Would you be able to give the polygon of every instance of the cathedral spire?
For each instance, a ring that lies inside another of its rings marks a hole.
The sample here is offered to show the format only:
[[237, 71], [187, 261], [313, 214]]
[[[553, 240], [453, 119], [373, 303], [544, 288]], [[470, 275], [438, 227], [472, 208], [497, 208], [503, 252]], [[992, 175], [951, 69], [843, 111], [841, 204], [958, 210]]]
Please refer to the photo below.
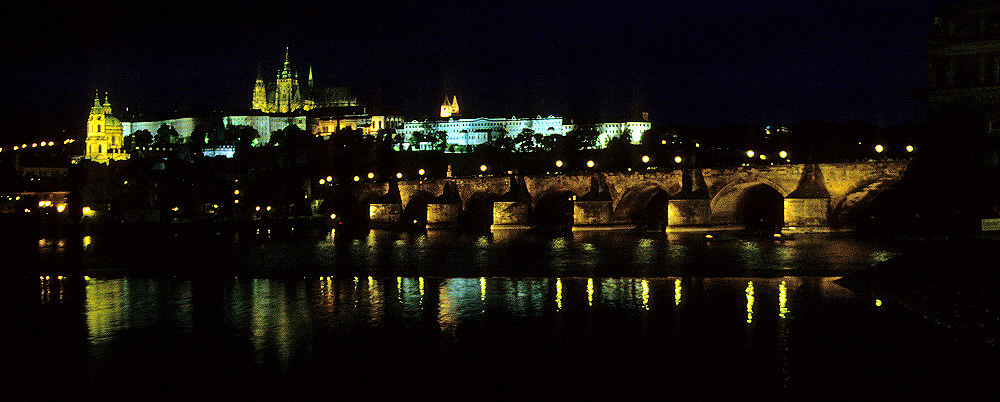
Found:
[[307, 84], [310, 89], [312, 89], [313, 85], [313, 72], [311, 64], [310, 63], [308, 75]]
[[101, 107], [100, 99], [99, 94], [99, 90], [96, 90], [95, 88], [95, 96], [94, 103], [94, 107]]

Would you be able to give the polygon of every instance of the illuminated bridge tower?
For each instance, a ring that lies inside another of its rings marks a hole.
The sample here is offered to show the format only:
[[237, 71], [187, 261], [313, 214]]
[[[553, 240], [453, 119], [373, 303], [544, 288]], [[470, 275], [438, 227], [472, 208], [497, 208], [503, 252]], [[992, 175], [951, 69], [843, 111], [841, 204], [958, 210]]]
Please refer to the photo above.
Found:
[[123, 132], [122, 123], [112, 115], [112, 110], [106, 94], [104, 104], [100, 103], [99, 96], [95, 95], [95, 100], [88, 119], [86, 143], [85, 159], [108, 165], [110, 160], [127, 160], [130, 155], [123, 150]]

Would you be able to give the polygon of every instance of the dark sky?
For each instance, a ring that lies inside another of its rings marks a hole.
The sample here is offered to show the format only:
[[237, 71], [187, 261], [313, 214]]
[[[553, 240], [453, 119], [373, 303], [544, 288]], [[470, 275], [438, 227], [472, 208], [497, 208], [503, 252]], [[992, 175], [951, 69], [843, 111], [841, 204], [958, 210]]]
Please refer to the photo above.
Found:
[[258, 63], [262, 63], [265, 79], [273, 79], [287, 44], [302, 79], [311, 63], [318, 86], [350, 86], [366, 105], [397, 110], [409, 118], [435, 114], [445, 94], [457, 94], [465, 116], [555, 115], [613, 117], [648, 110], [655, 121], [717, 125], [724, 122], [738, 124], [793, 123], [803, 119], [863, 120], [886, 126], [920, 119], [924, 105], [912, 93], [926, 85], [926, 57], [923, 46], [933, 10], [941, 0], [875, 1], [831, 0], [701, 1], [609, 2], [502, 4], [464, 1], [414, 5], [358, 1], [317, 5], [323, 2], [252, 1], [238, 7], [206, 1], [133, 2], [66, 5], [42, 0], [1, 5], [0, 144], [25, 138], [61, 136], [61, 131], [81, 136], [95, 89], [109, 92], [117, 115], [123, 118], [125, 106], [132, 112], [158, 113], [176, 110], [248, 108]]

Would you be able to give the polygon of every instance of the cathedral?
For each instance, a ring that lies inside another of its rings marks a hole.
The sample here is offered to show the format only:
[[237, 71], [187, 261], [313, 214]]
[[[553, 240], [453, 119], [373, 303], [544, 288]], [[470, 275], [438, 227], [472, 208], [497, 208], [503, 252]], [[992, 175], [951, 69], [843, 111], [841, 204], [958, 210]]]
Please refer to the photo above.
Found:
[[357, 99], [347, 87], [321, 88], [314, 88], [313, 73], [311, 65], [310, 67], [305, 85], [300, 85], [297, 71], [292, 69], [290, 60], [287, 46], [282, 70], [278, 72], [275, 83], [265, 83], [259, 69], [253, 92], [252, 103], [252, 109], [268, 113], [289, 113], [307, 111], [317, 108], [357, 106]]
[[440, 109], [440, 117], [443, 118], [455, 117], [456, 118], [460, 116], [460, 111], [459, 106], [456, 95], [450, 103], [446, 95]]
[[129, 155], [123, 148], [123, 124], [113, 116], [110, 103], [106, 93], [103, 106], [100, 102], [99, 96], [95, 95], [94, 103], [88, 119], [86, 143], [86, 152], [83, 158], [107, 165], [110, 160], [120, 161], [129, 159]]

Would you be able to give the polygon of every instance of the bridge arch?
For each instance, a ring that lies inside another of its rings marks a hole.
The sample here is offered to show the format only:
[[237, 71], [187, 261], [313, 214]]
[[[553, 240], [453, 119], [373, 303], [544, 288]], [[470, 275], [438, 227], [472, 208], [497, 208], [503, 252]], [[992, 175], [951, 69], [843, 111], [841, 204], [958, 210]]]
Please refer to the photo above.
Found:
[[471, 193], [464, 203], [464, 222], [470, 228], [477, 231], [488, 230], [492, 223], [494, 202], [499, 198], [499, 195], [486, 191], [478, 191]]
[[404, 225], [408, 226], [412, 224], [418, 227], [422, 227], [426, 226], [427, 214], [427, 204], [434, 200], [434, 195], [425, 190], [417, 190], [412, 193], [408, 199], [401, 216], [401, 221]]
[[623, 193], [616, 206], [611, 219], [616, 222], [631, 222], [639, 227], [656, 228], [663, 227], [667, 222], [667, 210], [670, 194], [657, 183], [646, 182], [629, 188]]
[[761, 178], [756, 180], [731, 183], [719, 191], [711, 201], [711, 207], [712, 213], [711, 222], [718, 224], [737, 224], [746, 226], [751, 229], [768, 229], [775, 224], [779, 229], [783, 222], [783, 200], [788, 191], [782, 191], [782, 187], [773, 181]]
[[574, 201], [578, 195], [574, 191], [566, 189], [557, 190], [553, 189], [542, 194], [538, 197], [529, 219], [534, 223], [544, 227], [570, 227], [573, 223], [573, 215]]
[[860, 220], [865, 218], [876, 199], [885, 191], [901, 180], [902, 176], [894, 176], [872, 175], [860, 181], [847, 192], [833, 207], [831, 213], [833, 220], [831, 224], [835, 226], [848, 226], [856, 224]]

